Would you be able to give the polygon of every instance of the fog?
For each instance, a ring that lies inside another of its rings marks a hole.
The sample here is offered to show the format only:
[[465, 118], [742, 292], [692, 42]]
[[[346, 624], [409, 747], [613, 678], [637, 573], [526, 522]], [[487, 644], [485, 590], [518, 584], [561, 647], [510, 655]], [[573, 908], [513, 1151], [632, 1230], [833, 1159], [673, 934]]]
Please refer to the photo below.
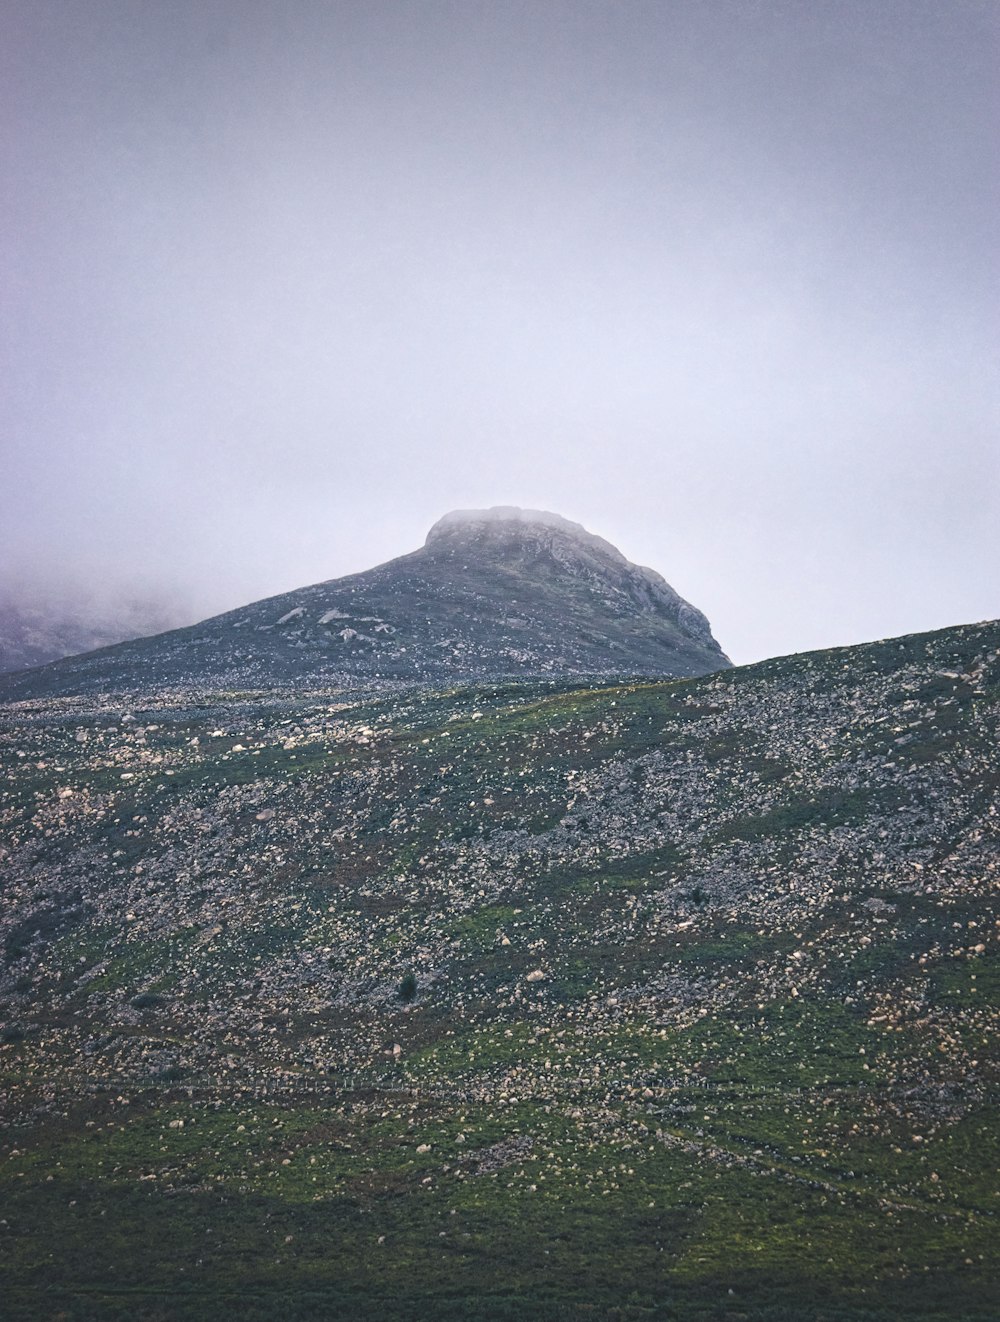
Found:
[[0, 577], [20, 591], [168, 602], [177, 623], [375, 564], [416, 547], [448, 509], [509, 504], [558, 511], [656, 570], [708, 615], [720, 644], [738, 661], [1000, 616], [1000, 490], [996, 127], [999, 8], [990, 0], [768, 0], [455, 0], [284, 0], [1, 0], [0, 131], [3, 311], [0, 317]]

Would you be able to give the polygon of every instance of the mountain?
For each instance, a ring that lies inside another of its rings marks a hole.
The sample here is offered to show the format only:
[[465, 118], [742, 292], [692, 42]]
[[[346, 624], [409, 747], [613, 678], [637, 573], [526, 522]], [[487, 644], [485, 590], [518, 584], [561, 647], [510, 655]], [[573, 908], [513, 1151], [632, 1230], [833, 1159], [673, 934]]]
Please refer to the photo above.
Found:
[[169, 628], [177, 621], [177, 610], [153, 602], [101, 600], [86, 594], [75, 596], [43, 590], [32, 592], [22, 588], [0, 587], [0, 674], [40, 666], [60, 658], [85, 652]]
[[702, 613], [685, 601], [654, 571], [631, 564], [615, 547], [556, 514], [502, 507], [448, 514], [431, 529], [423, 548], [373, 569], [264, 600], [189, 627], [58, 663], [41, 672], [0, 683], [0, 695], [60, 694], [195, 685], [232, 690], [293, 686], [476, 682], [519, 676], [697, 675], [729, 666]]
[[[358, 693], [134, 694], [127, 716], [117, 693], [0, 706], [0, 820], [3, 824], [0, 1007], [0, 1284], [7, 1317], [89, 1319], [553, 1319], [985, 1322], [996, 1315], [1000, 962], [1000, 621], [662, 681], [527, 681]], [[525, 575], [519, 556], [562, 585], [564, 538], [467, 518], [443, 525], [413, 563], [436, 583]], [[648, 582], [599, 546], [581, 545], [627, 594]], [[347, 581], [385, 594], [385, 620], [399, 569]], [[586, 558], [576, 538], [572, 580]]]

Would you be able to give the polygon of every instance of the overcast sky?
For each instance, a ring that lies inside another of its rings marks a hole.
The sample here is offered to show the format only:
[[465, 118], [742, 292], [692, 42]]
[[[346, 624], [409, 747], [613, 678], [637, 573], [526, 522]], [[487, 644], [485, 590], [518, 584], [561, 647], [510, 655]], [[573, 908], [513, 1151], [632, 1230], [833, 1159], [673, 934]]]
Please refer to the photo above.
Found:
[[988, 0], [1, 0], [2, 304], [0, 311], [0, 572], [22, 581], [171, 597], [186, 619], [367, 567], [419, 546], [430, 524], [450, 508], [513, 504], [560, 511], [656, 569], [709, 616], [720, 643], [738, 661], [1000, 616], [1000, 479], [997, 244], [1000, 5]]

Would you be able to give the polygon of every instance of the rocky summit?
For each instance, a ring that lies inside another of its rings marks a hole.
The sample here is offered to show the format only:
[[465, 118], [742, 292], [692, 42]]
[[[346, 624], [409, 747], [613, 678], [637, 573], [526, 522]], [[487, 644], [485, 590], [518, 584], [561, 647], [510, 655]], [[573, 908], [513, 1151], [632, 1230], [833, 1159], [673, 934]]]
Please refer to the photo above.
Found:
[[[716, 674], [674, 679], [558, 680], [221, 696], [184, 689], [29, 699], [0, 706], [0, 1290], [7, 1319], [123, 1322], [511, 1320], [633, 1322], [986, 1322], [996, 1318], [1000, 932], [1000, 623], [724, 669], [701, 620], [659, 580], [561, 522], [505, 514], [445, 519], [421, 552], [380, 570], [230, 616], [204, 638], [239, 634], [276, 657], [306, 655], [328, 623], [363, 632], [374, 655], [378, 622], [412, 640], [429, 669], [436, 638], [447, 677], [470, 639], [469, 670], [480, 663], [461, 603], [495, 601], [506, 583], [541, 657], [591, 664], [601, 653], [580, 631], [562, 649], [545, 603], [562, 602], [562, 619], [603, 619], [653, 654], [715, 657]], [[436, 604], [433, 622], [404, 611], [404, 581]], [[514, 639], [511, 604], [495, 637]]]
[[227, 690], [339, 684], [356, 687], [417, 683], [448, 684], [536, 676], [694, 676], [729, 666], [702, 613], [679, 596], [657, 572], [631, 564], [614, 546], [556, 514], [508, 507], [450, 513], [433, 526], [423, 548], [367, 571], [270, 598], [189, 627], [65, 660], [25, 675], [0, 679], [0, 697], [148, 690], [154, 686], [199, 686]]

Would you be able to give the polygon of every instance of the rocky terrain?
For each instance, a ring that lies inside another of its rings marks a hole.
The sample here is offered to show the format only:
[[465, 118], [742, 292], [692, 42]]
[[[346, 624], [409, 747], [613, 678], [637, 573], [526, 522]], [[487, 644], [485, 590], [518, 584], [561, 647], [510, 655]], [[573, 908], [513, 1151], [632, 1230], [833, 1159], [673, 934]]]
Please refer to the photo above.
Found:
[[189, 627], [60, 662], [38, 674], [0, 679], [0, 698], [47, 694], [147, 692], [154, 687], [200, 686], [226, 690], [296, 685], [383, 686], [418, 683], [451, 684], [527, 676], [696, 675], [729, 665], [701, 612], [682, 599], [656, 572], [630, 564], [612, 545], [557, 515], [498, 506], [492, 510], [454, 512], [432, 527], [424, 548], [371, 570], [267, 599]]
[[[458, 688], [267, 687], [225, 696], [162, 680], [123, 701], [82, 685], [71, 697], [39, 690], [0, 707], [2, 877], [0, 1289], [12, 1318], [379, 1318], [978, 1319], [995, 1317], [998, 1237], [997, 1016], [1000, 853], [1000, 622], [671, 679], [475, 681]], [[582, 564], [616, 565], [619, 592], [652, 602], [648, 623], [617, 615], [642, 646], [711, 649], [702, 622], [658, 581], [590, 543], [572, 553], [583, 604], [595, 589]], [[406, 573], [457, 575], [471, 549], [500, 576], [514, 574], [504, 522], [443, 525]], [[353, 580], [371, 613], [409, 638], [387, 568]], [[524, 618], [545, 599], [544, 572], [562, 584], [562, 529], [523, 552], [546, 565]], [[315, 592], [316, 606], [368, 627], [341, 583]], [[296, 625], [306, 654], [320, 625], [303, 605]], [[240, 614], [253, 631], [284, 602]]]

